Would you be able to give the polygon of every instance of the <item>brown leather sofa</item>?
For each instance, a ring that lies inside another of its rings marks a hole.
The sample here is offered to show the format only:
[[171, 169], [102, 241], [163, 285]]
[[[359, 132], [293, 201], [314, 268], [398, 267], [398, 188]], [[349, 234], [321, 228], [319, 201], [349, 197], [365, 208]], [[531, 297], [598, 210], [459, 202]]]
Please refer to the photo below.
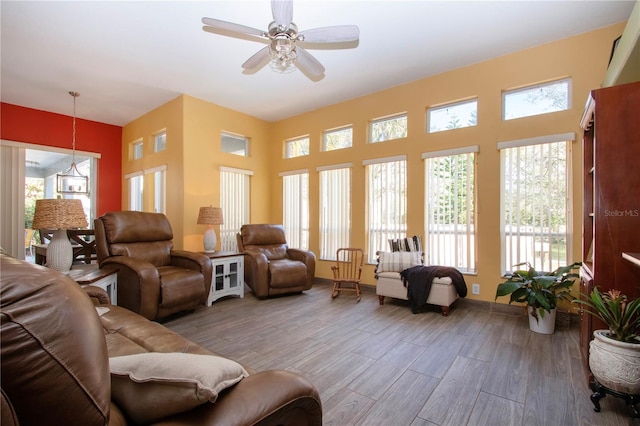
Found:
[[118, 268], [118, 304], [149, 319], [161, 319], [175, 313], [192, 309], [205, 303], [211, 287], [212, 268], [210, 259], [203, 254], [173, 249], [173, 235], [171, 226], [165, 214], [131, 211], [108, 212], [94, 221], [97, 257], [100, 268], [111, 266]]
[[253, 291], [256, 297], [263, 298], [270, 296], [299, 292], [311, 289], [315, 273], [315, 256], [313, 252], [288, 247], [283, 226], [271, 224], [244, 224], [237, 236], [238, 251], [245, 253], [244, 275], [245, 281]]
[[[101, 289], [89, 286], [86, 292], [67, 276], [42, 266], [27, 263], [5, 255], [0, 255], [1, 345], [1, 422], [2, 426], [27, 425], [120, 425], [133, 424], [124, 408], [114, 401], [110, 371], [110, 357], [151, 352], [166, 352], [211, 355], [215, 354], [160, 325], [123, 308], [106, 304], [108, 297]], [[256, 372], [247, 369], [250, 374], [220, 393], [216, 400], [153, 422], [160, 425], [322, 425], [321, 403], [315, 387], [302, 376], [291, 372], [275, 370]], [[146, 387], [130, 398], [136, 405], [146, 398]], [[164, 407], [163, 401], [156, 401], [149, 411]], [[99, 315], [98, 310], [108, 310]]]

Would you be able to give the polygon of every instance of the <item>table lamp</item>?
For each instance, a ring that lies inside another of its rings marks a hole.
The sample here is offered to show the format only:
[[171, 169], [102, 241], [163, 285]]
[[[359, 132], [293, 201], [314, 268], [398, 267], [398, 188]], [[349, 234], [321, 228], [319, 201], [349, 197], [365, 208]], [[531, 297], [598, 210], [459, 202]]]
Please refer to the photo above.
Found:
[[217, 240], [213, 225], [220, 225], [224, 223], [223, 219], [222, 208], [209, 206], [200, 208], [197, 223], [200, 224], [206, 224], [208, 226], [204, 233], [203, 240], [205, 253], [213, 253], [215, 250]]
[[32, 229], [50, 229], [54, 230], [53, 238], [49, 243], [47, 247], [47, 266], [64, 273], [68, 273], [71, 267], [73, 258], [73, 249], [71, 244], [67, 235], [67, 229], [74, 228], [85, 228], [88, 224], [83, 208], [81, 200], [77, 199], [38, 199], [36, 203]]

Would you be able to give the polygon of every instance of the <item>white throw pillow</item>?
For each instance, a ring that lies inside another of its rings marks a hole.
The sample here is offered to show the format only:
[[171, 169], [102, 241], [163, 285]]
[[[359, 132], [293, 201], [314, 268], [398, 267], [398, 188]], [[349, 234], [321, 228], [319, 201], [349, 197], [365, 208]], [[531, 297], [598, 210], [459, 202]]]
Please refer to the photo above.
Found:
[[422, 265], [421, 252], [379, 252], [379, 262], [376, 271], [377, 273], [386, 272], [400, 272], [408, 268], [415, 266]]
[[221, 391], [237, 383], [249, 374], [239, 363], [219, 356], [182, 353], [160, 353], [152, 352], [110, 358], [112, 397], [116, 403], [130, 419], [137, 423], [150, 423], [171, 415], [186, 411], [207, 402], [215, 402]]

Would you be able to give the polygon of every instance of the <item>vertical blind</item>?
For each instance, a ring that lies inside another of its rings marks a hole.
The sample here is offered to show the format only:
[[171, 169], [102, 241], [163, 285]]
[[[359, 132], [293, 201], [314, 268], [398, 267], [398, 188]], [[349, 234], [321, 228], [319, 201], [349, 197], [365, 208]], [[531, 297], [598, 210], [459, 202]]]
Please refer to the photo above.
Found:
[[568, 234], [570, 216], [569, 196], [570, 144], [566, 141], [548, 142], [549, 138], [535, 139], [500, 144], [502, 168], [502, 206], [501, 211], [503, 264], [503, 271], [512, 271], [514, 265], [529, 261], [536, 270], [550, 271], [566, 264], [569, 258], [570, 243]]
[[349, 247], [351, 223], [350, 219], [351, 211], [350, 201], [351, 181], [351, 166], [339, 168], [329, 169], [319, 169], [320, 189], [320, 258], [326, 260], [336, 260], [337, 249], [343, 247]]
[[281, 174], [283, 181], [283, 224], [288, 245], [295, 248], [308, 249], [309, 245], [309, 175], [307, 171], [295, 172], [297, 173]]
[[235, 169], [224, 167], [220, 167], [220, 203], [223, 213], [224, 224], [220, 228], [220, 242], [222, 251], [237, 251], [236, 233], [240, 230], [241, 226], [250, 222], [250, 176], [254, 173], [246, 170]]
[[474, 152], [477, 152], [477, 147], [470, 147], [458, 152], [454, 150], [423, 154], [425, 161], [425, 259], [427, 264], [449, 266], [457, 268], [463, 272], [475, 272], [476, 266], [475, 215], [475, 193]]
[[376, 251], [387, 250], [389, 239], [405, 237], [407, 228], [406, 223], [406, 156], [369, 160], [362, 163], [367, 167], [368, 222], [368, 262], [375, 263]]

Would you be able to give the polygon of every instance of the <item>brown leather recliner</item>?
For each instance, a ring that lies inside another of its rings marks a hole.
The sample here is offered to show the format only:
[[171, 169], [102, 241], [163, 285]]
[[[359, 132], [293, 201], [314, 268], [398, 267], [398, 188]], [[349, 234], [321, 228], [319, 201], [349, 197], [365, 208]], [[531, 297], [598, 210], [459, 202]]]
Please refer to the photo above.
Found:
[[94, 221], [97, 254], [100, 267], [113, 266], [118, 267], [118, 304], [149, 319], [160, 319], [175, 313], [192, 309], [205, 303], [210, 290], [212, 273], [212, 266], [209, 258], [203, 254], [173, 249], [173, 237], [171, 225], [164, 214], [132, 211], [108, 212]]
[[289, 248], [286, 241], [283, 225], [263, 224], [247, 224], [242, 226], [240, 232], [237, 236], [238, 250], [245, 254], [244, 273], [245, 281], [253, 291], [256, 297], [260, 298], [289, 293], [300, 292], [311, 289], [315, 273], [315, 254], [311, 251]]

